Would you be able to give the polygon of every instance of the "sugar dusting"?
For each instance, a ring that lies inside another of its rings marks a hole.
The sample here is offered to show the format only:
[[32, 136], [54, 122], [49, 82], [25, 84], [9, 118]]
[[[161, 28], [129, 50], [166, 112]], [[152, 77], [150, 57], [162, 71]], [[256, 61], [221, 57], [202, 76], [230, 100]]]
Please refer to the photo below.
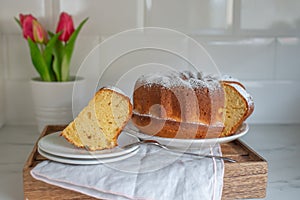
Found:
[[254, 101], [252, 96], [245, 90], [245, 87], [241, 87], [244, 85], [241, 85], [240, 81], [238, 79], [231, 77], [233, 76], [227, 75], [223, 75], [221, 78], [221, 80], [226, 82], [236, 89], [244, 98], [247, 102], [249, 107], [254, 105]]
[[104, 86], [103, 88], [111, 90], [121, 94], [125, 96], [127, 96], [122, 90], [114, 86]]
[[216, 77], [210, 76], [206, 76], [199, 72], [184, 71], [180, 72], [174, 71], [168, 71], [170, 72], [158, 73], [154, 73], [143, 75], [136, 81], [139, 82], [145, 86], [147, 86], [151, 87], [153, 84], [160, 85], [166, 88], [182, 87], [193, 88], [193, 89], [201, 87], [204, 88], [208, 88], [209, 91], [213, 91], [220, 88], [220, 81]]
[[241, 82], [237, 79], [232, 77], [233, 76], [228, 75], [224, 75], [220, 78], [224, 81], [233, 82]]
[[182, 87], [193, 88], [191, 89], [200, 88], [206, 88], [211, 91], [219, 90], [221, 86], [220, 81], [233, 82], [229, 84], [235, 88], [245, 99], [248, 103], [249, 106], [252, 106], [254, 103], [252, 96], [240, 85], [239, 86], [240, 81], [239, 80], [228, 75], [223, 75], [220, 80], [216, 77], [211, 75], [204, 75], [203, 73], [195, 71], [183, 71], [179, 72], [175, 71], [168, 71], [170, 72], [153, 73], [144, 75], [140, 77], [137, 81], [146, 86], [150, 87], [155, 84], [160, 85], [166, 88]]
[[254, 105], [254, 101], [252, 96], [243, 88], [240, 85], [232, 83], [232, 84], [229, 85], [233, 87], [244, 97], [244, 98], [247, 102], [248, 106], [250, 107]]

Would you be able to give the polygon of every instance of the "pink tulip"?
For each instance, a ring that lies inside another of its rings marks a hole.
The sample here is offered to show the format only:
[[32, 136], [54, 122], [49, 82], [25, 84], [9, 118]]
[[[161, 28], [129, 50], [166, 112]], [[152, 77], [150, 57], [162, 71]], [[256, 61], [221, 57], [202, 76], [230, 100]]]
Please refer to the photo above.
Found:
[[59, 22], [55, 33], [62, 32], [59, 38], [59, 40], [66, 42], [67, 42], [74, 31], [74, 26], [73, 21], [71, 16], [65, 12], [62, 12], [60, 16]]
[[26, 15], [20, 14], [20, 23], [22, 27], [23, 33], [23, 35], [25, 39], [30, 38], [34, 41], [33, 30], [33, 20], [36, 20], [36, 18], [31, 15], [32, 14]]
[[47, 43], [48, 39], [47, 41], [47, 34], [45, 30], [42, 26], [37, 20], [33, 20], [32, 23], [33, 21], [33, 31], [34, 41], [40, 43]]

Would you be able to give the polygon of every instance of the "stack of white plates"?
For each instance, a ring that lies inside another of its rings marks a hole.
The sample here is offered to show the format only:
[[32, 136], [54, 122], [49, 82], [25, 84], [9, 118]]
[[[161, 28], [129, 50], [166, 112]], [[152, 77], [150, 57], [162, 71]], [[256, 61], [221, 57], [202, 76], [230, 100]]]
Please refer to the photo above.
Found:
[[206, 147], [210, 147], [215, 145], [216, 144], [227, 143], [240, 138], [245, 135], [248, 131], [249, 130], [249, 126], [247, 123], [243, 123], [237, 130], [234, 134], [229, 136], [217, 138], [192, 139], [167, 138], [150, 135], [139, 132], [139, 130], [131, 123], [130, 123], [125, 127], [125, 131], [126, 131], [135, 136], [143, 140], [154, 140], [158, 142], [171, 148], [175, 148], [178, 150], [196, 149], [199, 150]]
[[38, 143], [38, 152], [43, 156], [51, 160], [58, 162], [70, 164], [81, 164], [81, 165], [106, 163], [118, 161], [123, 160], [132, 156], [136, 154], [138, 150], [139, 146], [134, 146], [131, 148], [125, 150], [119, 147], [119, 146], [123, 146], [140, 141], [138, 138], [123, 131], [118, 138], [118, 146], [112, 149], [108, 149], [96, 151], [89, 151], [86, 149], [78, 148], [66, 141], [65, 138], [60, 136], [60, 132], [55, 132], [55, 133], [47, 135], [40, 139]]
[[165, 138], [147, 135], [140, 132], [131, 124], [128, 125], [118, 138], [118, 146], [114, 148], [96, 151], [89, 151], [86, 149], [78, 148], [66, 141], [65, 138], [60, 136], [61, 132], [57, 132], [46, 136], [41, 139], [38, 144], [38, 150], [41, 155], [51, 160], [64, 163], [73, 164], [79, 164], [83, 165], [92, 164], [108, 163], [123, 160], [132, 156], [138, 152], [139, 145], [124, 149], [120, 148], [129, 144], [135, 143], [139, 141], [138, 137], [145, 140], [149, 139], [158, 141], [158, 142], [171, 148], [175, 148], [178, 150], [185, 151], [188, 149], [194, 149], [201, 150], [219, 143], [226, 143], [234, 140], [239, 138], [243, 136], [248, 132], [249, 128], [248, 123], [243, 123], [238, 129], [236, 133], [232, 135], [227, 137], [204, 139], [187, 139]]

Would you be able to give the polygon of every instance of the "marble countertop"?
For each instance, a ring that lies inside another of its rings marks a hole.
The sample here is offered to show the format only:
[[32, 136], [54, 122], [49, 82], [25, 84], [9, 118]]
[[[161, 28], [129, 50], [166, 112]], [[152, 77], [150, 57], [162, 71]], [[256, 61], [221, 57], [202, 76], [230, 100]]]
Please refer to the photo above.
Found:
[[[300, 195], [300, 124], [298, 125], [250, 125], [250, 131], [242, 139], [251, 147], [268, 161], [269, 171], [268, 179], [267, 196], [265, 199], [275, 200], [288, 199], [298, 199]], [[23, 189], [22, 170], [25, 162], [33, 147], [33, 146], [39, 135], [39, 134], [35, 126], [6, 126], [0, 129], [0, 154], [1, 158], [0, 165], [0, 200], [10, 200], [23, 199]]]

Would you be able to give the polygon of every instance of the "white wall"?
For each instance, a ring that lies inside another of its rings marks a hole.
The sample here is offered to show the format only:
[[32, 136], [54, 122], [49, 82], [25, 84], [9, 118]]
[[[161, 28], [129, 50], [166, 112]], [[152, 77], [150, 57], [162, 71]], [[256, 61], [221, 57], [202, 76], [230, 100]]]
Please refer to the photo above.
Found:
[[0, 128], [4, 123], [5, 119], [4, 104], [5, 87], [4, 86], [4, 73], [3, 56], [3, 44], [2, 35], [0, 35], [0, 47], [1, 45], [0, 52]]
[[22, 36], [19, 28], [12, 18], [20, 13], [31, 13], [38, 17], [47, 28], [54, 30], [60, 11], [66, 11], [72, 14], [76, 25], [84, 18], [88, 16], [89, 20], [78, 39], [72, 63], [72, 71], [74, 75], [89, 51], [105, 38], [124, 30], [146, 26], [156, 26], [171, 28], [185, 33], [202, 43], [217, 63], [222, 73], [230, 74], [243, 81], [255, 98], [256, 106], [255, 112], [249, 121], [253, 123], [300, 123], [300, 4], [299, 0], [267, 0], [263, 1], [257, 0], [189, 0], [185, 1], [179, 0], [57, 0], [28, 0], [24, 1], [14, 0], [0, 0], [0, 31], [1, 35], [0, 42], [1, 47], [0, 74], [0, 125], [4, 118], [7, 124], [30, 124], [34, 123], [33, 117], [32, 102], [30, 94], [29, 81], [36, 74], [30, 60], [29, 51], [26, 43]]

